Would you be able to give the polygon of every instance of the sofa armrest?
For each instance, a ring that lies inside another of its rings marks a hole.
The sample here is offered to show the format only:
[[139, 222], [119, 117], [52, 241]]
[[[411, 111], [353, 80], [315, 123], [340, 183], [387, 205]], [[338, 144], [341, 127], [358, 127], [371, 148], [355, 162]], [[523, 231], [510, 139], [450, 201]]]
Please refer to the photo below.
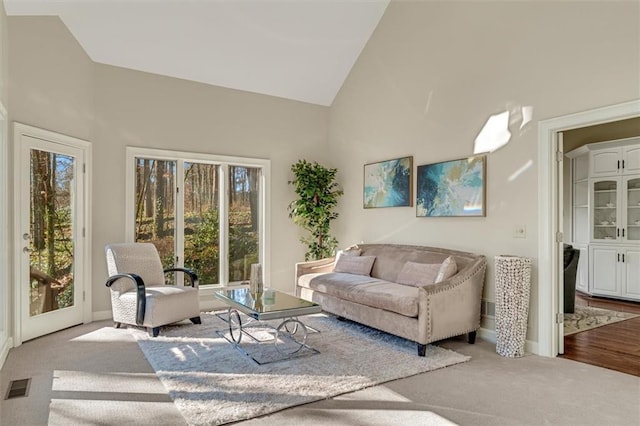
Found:
[[464, 270], [448, 279], [437, 284], [421, 287], [419, 294], [419, 333], [420, 337], [430, 342], [444, 339], [477, 330], [480, 326], [481, 316], [481, 304], [487, 266], [485, 257], [481, 256]]
[[311, 273], [320, 273], [329, 272], [333, 271], [335, 257], [331, 257], [312, 261], [300, 262], [295, 264], [296, 282], [296, 286], [300, 276]]

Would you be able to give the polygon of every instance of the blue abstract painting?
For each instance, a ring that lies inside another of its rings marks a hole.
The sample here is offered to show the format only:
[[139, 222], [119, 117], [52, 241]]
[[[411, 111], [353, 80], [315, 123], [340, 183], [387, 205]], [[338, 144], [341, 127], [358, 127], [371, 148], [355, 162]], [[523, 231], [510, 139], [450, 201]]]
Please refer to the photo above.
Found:
[[485, 192], [485, 170], [486, 156], [476, 156], [469, 158], [418, 166], [417, 175], [416, 215], [422, 217], [465, 216], [485, 216], [484, 204]]
[[405, 157], [397, 159], [368, 164], [364, 165], [364, 208], [391, 207], [412, 206], [412, 173], [413, 157]]

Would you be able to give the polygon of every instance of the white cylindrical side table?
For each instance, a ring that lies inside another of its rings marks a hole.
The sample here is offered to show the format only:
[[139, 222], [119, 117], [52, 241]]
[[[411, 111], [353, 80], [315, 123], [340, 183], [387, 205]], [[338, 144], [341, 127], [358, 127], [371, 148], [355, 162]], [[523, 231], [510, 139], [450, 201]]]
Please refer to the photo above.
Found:
[[506, 255], [495, 256], [496, 276], [496, 304], [495, 308], [496, 330], [496, 350], [498, 354], [507, 357], [520, 357], [524, 356], [528, 317], [530, 292], [531, 258]]

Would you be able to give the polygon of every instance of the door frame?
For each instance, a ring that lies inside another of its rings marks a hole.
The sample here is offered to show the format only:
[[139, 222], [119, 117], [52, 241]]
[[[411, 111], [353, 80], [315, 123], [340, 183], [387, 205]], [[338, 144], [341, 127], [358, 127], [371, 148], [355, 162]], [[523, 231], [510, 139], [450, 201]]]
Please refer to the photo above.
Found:
[[[91, 145], [88, 141], [20, 123], [14, 122], [13, 144], [14, 164], [14, 208], [20, 208], [21, 179], [17, 165], [20, 161], [22, 136], [39, 139], [58, 144], [70, 146], [83, 150], [85, 155], [84, 171], [84, 204], [81, 208], [84, 222], [84, 243], [82, 251], [82, 274], [74, 277], [74, 285], [79, 285], [83, 300], [82, 319], [84, 324], [92, 321], [91, 250], [91, 185], [92, 156]], [[14, 233], [13, 237], [14, 245], [14, 273], [13, 296], [14, 301], [13, 324], [14, 328], [13, 341], [13, 347], [22, 345], [22, 313], [23, 307], [21, 298], [23, 281], [21, 263], [21, 256], [15, 255], [22, 245], [21, 234], [21, 215], [14, 213]]]
[[560, 290], [558, 258], [559, 260], [558, 246], [555, 242], [555, 234], [562, 231], [554, 217], [561, 211], [562, 206], [557, 205], [559, 187], [555, 155], [558, 147], [557, 137], [559, 132], [587, 126], [622, 120], [640, 116], [640, 99], [540, 121], [538, 125], [538, 262], [539, 275], [538, 298], [538, 355], [554, 357], [558, 355], [559, 339], [563, 339], [555, 320], [556, 316], [561, 313], [558, 301], [558, 295]]
[[0, 368], [1, 368], [12, 344], [10, 329], [10, 294], [9, 290], [10, 274], [9, 270], [11, 254], [9, 250], [9, 244], [10, 236], [8, 223], [10, 201], [9, 203], [9, 149], [7, 111], [2, 102], [0, 102], [0, 172], [2, 176], [0, 180], [0, 219], [0, 333]]

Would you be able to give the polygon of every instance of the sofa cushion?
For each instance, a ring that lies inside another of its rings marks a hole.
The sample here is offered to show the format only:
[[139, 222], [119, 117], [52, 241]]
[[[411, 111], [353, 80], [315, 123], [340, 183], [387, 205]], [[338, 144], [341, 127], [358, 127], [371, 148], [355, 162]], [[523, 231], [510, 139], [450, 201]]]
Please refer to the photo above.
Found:
[[[436, 264], [440, 265], [451, 254], [449, 250], [445, 251], [439, 251], [436, 249], [411, 246], [402, 246], [387, 244], [375, 244], [367, 245], [358, 245], [362, 252], [362, 256], [376, 256], [376, 260], [374, 264], [370, 275], [391, 282], [395, 282], [399, 273], [407, 261], [428, 264]], [[459, 268], [465, 265], [458, 264]]]
[[457, 265], [455, 260], [451, 255], [445, 259], [440, 267], [438, 274], [434, 282], [438, 283], [445, 280], [449, 278], [457, 273]]
[[342, 299], [368, 306], [393, 312], [410, 317], [418, 317], [418, 295], [419, 289], [415, 287], [394, 283], [366, 276], [344, 273], [330, 273], [307, 274], [299, 278], [298, 286], [304, 287]]
[[402, 269], [399, 273], [396, 281], [400, 284], [416, 286], [422, 286], [441, 282], [457, 273], [457, 266], [454, 258], [449, 255], [441, 264], [421, 263], [408, 261], [404, 265]]
[[413, 262], [406, 262], [402, 269], [398, 275], [397, 282], [400, 284], [416, 286], [421, 286], [429, 284], [433, 284], [440, 271], [441, 265], [439, 264], [429, 264]]
[[358, 256], [342, 255], [337, 260], [334, 268], [334, 272], [349, 273], [359, 275], [369, 276], [375, 260], [375, 256]]
[[334, 262], [334, 266], [338, 261], [339, 258], [343, 256], [360, 256], [361, 254], [361, 250], [355, 246], [351, 246], [347, 248], [342, 250], [337, 251], [335, 260]]
[[328, 293], [328, 287], [338, 285], [341, 283], [345, 283], [347, 285], [367, 283], [375, 282], [380, 280], [369, 276], [365, 276], [345, 273], [327, 272], [323, 272], [319, 273], [311, 273], [300, 276], [298, 282], [298, 286], [311, 289], [325, 293]]

